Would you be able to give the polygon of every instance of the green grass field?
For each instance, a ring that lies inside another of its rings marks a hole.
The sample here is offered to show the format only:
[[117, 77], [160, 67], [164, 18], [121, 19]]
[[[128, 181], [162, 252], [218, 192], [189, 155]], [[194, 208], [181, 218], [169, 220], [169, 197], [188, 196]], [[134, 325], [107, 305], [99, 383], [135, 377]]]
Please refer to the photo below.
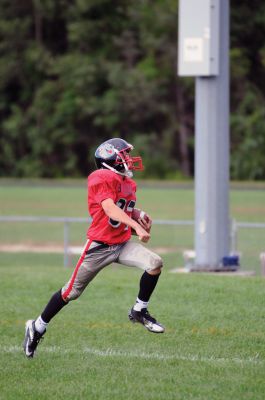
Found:
[[4, 400], [15, 399], [132, 399], [239, 399], [264, 399], [265, 387], [265, 356], [264, 281], [257, 277], [248, 278], [212, 276], [191, 274], [172, 274], [166, 266], [150, 305], [150, 309], [166, 325], [166, 332], [161, 335], [150, 334], [142, 326], [131, 324], [127, 318], [127, 312], [134, 300], [137, 293], [140, 271], [124, 267], [109, 266], [95, 279], [79, 300], [68, 305], [52, 322], [35, 358], [31, 360], [25, 359], [21, 346], [24, 334], [25, 319], [37, 317], [52, 293], [67, 280], [71, 271], [60, 266], [60, 259], [57, 255], [11, 254], [1, 254], [1, 291], [0, 398]]
[[[101, 272], [78, 300], [70, 304], [52, 321], [35, 358], [31, 361], [25, 358], [22, 349], [25, 319], [37, 317], [53, 293], [65, 283], [72, 272], [72, 268], [62, 268], [62, 254], [16, 253], [0, 252], [1, 295], [0, 332], [0, 399], [75, 399], [126, 400], [155, 399], [248, 400], [263, 400], [265, 396], [265, 325], [264, 300], [265, 280], [261, 277], [244, 277], [196, 274], [173, 274], [170, 270], [183, 262], [181, 251], [186, 247], [193, 248], [193, 228], [169, 228], [154, 226], [151, 247], [168, 248], [163, 256], [165, 263], [164, 270], [150, 304], [150, 310], [166, 327], [166, 332], [161, 335], [150, 334], [142, 326], [130, 324], [127, 314], [136, 297], [141, 271], [115, 265], [110, 266]], [[68, 185], [60, 187], [46, 185], [26, 186], [5, 184], [1, 186], [0, 207], [2, 215], [86, 216], [86, 193], [85, 182], [80, 185]], [[159, 189], [148, 187], [139, 192], [139, 204], [150, 211], [154, 218], [193, 219], [193, 191], [189, 189]], [[0, 243], [62, 243], [62, 225], [1, 223]], [[265, 193], [260, 190], [236, 190], [231, 191], [231, 209], [233, 217], [240, 221], [265, 222]], [[240, 249], [251, 265], [245, 265], [249, 269], [254, 265], [258, 268], [258, 252], [264, 249], [264, 232], [260, 230], [242, 230], [239, 236]], [[84, 241], [85, 224], [72, 226], [72, 243], [82, 245]]]

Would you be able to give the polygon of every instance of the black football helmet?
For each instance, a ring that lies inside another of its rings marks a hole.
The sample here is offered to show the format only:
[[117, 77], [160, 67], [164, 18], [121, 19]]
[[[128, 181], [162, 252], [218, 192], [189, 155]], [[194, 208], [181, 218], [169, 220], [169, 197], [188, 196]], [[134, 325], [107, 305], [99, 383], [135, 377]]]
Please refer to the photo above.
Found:
[[135, 157], [131, 157], [129, 153], [133, 150], [133, 146], [126, 141], [120, 138], [114, 138], [108, 140], [103, 143], [96, 149], [95, 156], [95, 162], [98, 169], [103, 168], [109, 169], [118, 174], [125, 176], [132, 177], [133, 173], [132, 170], [143, 170], [142, 160], [140, 156]]

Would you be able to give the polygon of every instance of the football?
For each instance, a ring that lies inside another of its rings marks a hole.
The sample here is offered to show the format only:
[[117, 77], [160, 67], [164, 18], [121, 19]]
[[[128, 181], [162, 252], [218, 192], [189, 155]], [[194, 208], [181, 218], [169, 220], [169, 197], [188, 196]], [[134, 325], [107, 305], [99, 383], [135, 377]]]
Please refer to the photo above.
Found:
[[[151, 221], [150, 220], [148, 216], [144, 211], [137, 208], [134, 208], [132, 212], [132, 214], [131, 218], [136, 221], [138, 222], [139, 218], [142, 219], [143, 219], [147, 222]], [[147, 231], [150, 232], [151, 226]]]
[[147, 215], [144, 211], [137, 208], [134, 208], [132, 212], [132, 219], [136, 220], [138, 223], [138, 219], [140, 219], [138, 218], [145, 219], [147, 223], [149, 220], [148, 216]]

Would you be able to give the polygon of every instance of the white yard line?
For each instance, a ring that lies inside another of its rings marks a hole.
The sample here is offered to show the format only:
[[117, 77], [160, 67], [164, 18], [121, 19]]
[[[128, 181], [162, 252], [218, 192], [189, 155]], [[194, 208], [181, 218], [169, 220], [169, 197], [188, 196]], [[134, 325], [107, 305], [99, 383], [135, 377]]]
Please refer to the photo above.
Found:
[[[110, 348], [104, 349], [100, 349], [85, 347], [83, 349], [77, 350], [73, 348], [65, 348], [57, 346], [41, 346], [39, 352], [43, 353], [72, 354], [78, 353], [79, 354], [91, 354], [100, 357], [110, 357], [131, 358], [135, 358], [149, 360], [174, 361], [201, 362], [220, 364], [233, 363], [244, 365], [245, 364], [257, 364], [259, 365], [264, 364], [264, 360], [259, 358], [259, 354], [249, 357], [244, 358], [236, 357], [227, 358], [227, 357], [206, 356], [202, 356], [197, 354], [185, 354], [176, 353], [171, 355], [159, 353], [151, 353], [117, 350]], [[0, 346], [0, 354], [9, 353], [23, 353], [22, 347], [18, 346]]]
[[260, 356], [257, 354], [253, 357], [249, 357], [244, 359], [236, 357], [232, 358], [220, 358], [213, 355], [209, 357], [202, 356], [198, 355], [194, 355], [190, 354], [184, 355], [177, 353], [169, 355], [158, 353], [131, 352], [116, 350], [110, 348], [105, 350], [100, 350], [86, 347], [84, 350], [87, 353], [103, 357], [116, 357], [135, 358], [139, 358], [149, 360], [160, 360], [164, 361], [173, 360], [181, 361], [198, 362], [226, 363], [228, 362], [243, 363], [241, 364], [248, 363], [262, 364], [264, 361], [258, 358]]

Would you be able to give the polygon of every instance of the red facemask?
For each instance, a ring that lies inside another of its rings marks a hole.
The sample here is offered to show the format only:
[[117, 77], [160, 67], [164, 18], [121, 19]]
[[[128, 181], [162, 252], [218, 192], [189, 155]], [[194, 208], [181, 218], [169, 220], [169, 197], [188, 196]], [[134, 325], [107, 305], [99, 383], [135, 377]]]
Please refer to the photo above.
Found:
[[118, 153], [119, 158], [117, 159], [115, 164], [120, 165], [120, 164], [124, 164], [124, 162], [127, 164], [128, 170], [136, 170], [143, 171], [144, 169], [143, 163], [142, 162], [142, 158], [139, 156], [131, 157], [129, 153], [129, 151], [132, 149], [129, 147], [122, 150]]

